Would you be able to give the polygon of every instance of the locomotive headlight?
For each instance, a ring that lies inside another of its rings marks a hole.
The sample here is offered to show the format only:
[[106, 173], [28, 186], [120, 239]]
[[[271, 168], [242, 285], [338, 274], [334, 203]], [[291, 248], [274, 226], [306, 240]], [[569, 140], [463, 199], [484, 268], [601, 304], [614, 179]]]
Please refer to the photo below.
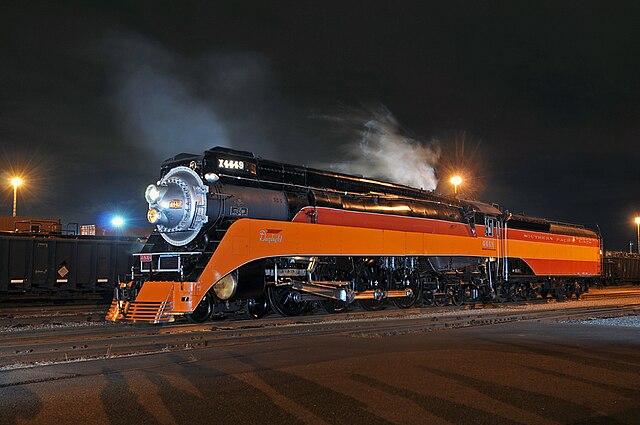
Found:
[[224, 277], [213, 286], [214, 292], [217, 297], [222, 300], [227, 300], [231, 298], [235, 294], [237, 287], [237, 277], [232, 272]]
[[168, 171], [155, 185], [149, 185], [146, 190], [145, 197], [149, 204], [149, 208], [147, 217], [149, 222], [155, 225], [162, 238], [173, 246], [185, 246], [195, 239], [204, 225], [208, 222], [207, 207], [207, 195], [209, 188], [202, 180], [198, 173], [188, 167], [178, 166]]
[[154, 208], [150, 208], [148, 211], [147, 216], [148, 221], [152, 224], [156, 224], [159, 220], [161, 216], [159, 211], [158, 210]]
[[150, 184], [147, 188], [145, 192], [145, 198], [149, 204], [154, 204], [159, 199], [160, 195], [160, 191], [156, 185]]

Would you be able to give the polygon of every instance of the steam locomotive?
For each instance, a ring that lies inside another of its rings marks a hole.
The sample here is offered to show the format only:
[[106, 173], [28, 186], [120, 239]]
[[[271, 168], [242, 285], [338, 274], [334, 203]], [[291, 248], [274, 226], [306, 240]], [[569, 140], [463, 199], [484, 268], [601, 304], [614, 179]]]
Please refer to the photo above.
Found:
[[538, 296], [578, 297], [601, 272], [601, 238], [598, 232], [581, 226], [514, 214], [483, 202], [453, 198], [427, 191], [382, 181], [277, 162], [256, 157], [253, 153], [215, 147], [200, 155], [180, 154], [161, 164], [161, 179], [147, 188], [145, 195], [149, 208], [146, 218], [157, 227], [134, 263], [129, 280], [118, 285], [107, 319], [162, 322], [184, 315], [199, 323], [222, 311], [246, 310], [253, 318], [263, 316], [269, 307], [286, 316], [303, 314], [319, 304], [332, 313], [356, 303], [368, 311], [382, 308], [390, 301], [402, 308], [412, 307], [418, 300], [438, 305], [488, 299], [500, 300]]

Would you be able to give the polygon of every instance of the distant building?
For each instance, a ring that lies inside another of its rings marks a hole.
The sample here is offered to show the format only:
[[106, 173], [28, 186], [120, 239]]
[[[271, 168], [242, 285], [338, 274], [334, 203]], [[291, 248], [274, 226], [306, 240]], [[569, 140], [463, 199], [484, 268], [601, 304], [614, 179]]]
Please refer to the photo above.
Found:
[[60, 219], [44, 218], [26, 217], [0, 216], [0, 231], [9, 232], [58, 234], [92, 236], [118, 236], [125, 237], [129, 236], [146, 238], [153, 232], [153, 228], [125, 227], [118, 230], [108, 227], [91, 224], [78, 225], [73, 223], [63, 226]]
[[96, 227], [95, 223], [90, 225], [81, 225], [80, 228], [80, 234], [82, 235], [86, 235], [95, 236], [96, 234]]
[[48, 218], [24, 217], [0, 216], [0, 231], [17, 232], [46, 233], [61, 233], [62, 229], [61, 220]]

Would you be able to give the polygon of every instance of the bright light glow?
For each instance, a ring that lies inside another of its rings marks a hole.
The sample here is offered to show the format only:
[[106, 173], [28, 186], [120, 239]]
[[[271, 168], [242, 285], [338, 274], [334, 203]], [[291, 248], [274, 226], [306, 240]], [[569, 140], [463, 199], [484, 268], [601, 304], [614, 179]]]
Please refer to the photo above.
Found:
[[456, 175], [451, 178], [450, 181], [454, 186], [457, 186], [461, 184], [462, 183], [462, 179], [460, 176]]
[[124, 224], [124, 220], [123, 218], [119, 216], [116, 216], [112, 218], [111, 223], [113, 226], [118, 228], [123, 226]]
[[160, 192], [156, 185], [150, 184], [147, 188], [145, 193], [145, 197], [148, 203], [151, 204], [155, 203], [158, 199], [160, 196]]
[[376, 210], [390, 211], [392, 212], [411, 211], [410, 207], [406, 205], [401, 205], [397, 206], [376, 206]]
[[11, 184], [12, 184], [14, 188], [16, 188], [23, 184], [23, 180], [19, 177], [15, 177], [11, 179]]
[[454, 195], [458, 196], [457, 195], [458, 191], [458, 187], [462, 182], [462, 178], [458, 175], [454, 175], [456, 176], [451, 177], [450, 181], [454, 186]]
[[159, 220], [160, 216], [160, 214], [157, 209], [153, 208], [152, 208], [148, 210], [147, 217], [148, 221], [152, 224], [154, 224]]
[[638, 217], [635, 217], [635, 222], [637, 225], [637, 248], [639, 256], [640, 254], [640, 216], [636, 216]]
[[214, 183], [219, 180], [219, 176], [217, 174], [213, 173], [206, 173], [205, 176], [205, 180], [211, 183]]

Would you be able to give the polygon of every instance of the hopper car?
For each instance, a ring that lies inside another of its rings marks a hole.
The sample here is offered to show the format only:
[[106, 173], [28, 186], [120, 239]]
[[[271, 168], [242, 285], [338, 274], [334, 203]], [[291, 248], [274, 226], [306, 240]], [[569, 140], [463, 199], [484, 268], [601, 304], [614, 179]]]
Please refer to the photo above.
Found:
[[87, 236], [53, 230], [43, 230], [35, 227], [34, 230], [4, 231], [0, 233], [0, 302], [36, 303], [44, 301], [62, 301], [90, 299], [105, 302], [111, 302], [114, 287], [118, 282], [118, 277], [128, 274], [135, 259], [132, 255], [140, 251], [144, 245], [139, 238], [129, 237]]

